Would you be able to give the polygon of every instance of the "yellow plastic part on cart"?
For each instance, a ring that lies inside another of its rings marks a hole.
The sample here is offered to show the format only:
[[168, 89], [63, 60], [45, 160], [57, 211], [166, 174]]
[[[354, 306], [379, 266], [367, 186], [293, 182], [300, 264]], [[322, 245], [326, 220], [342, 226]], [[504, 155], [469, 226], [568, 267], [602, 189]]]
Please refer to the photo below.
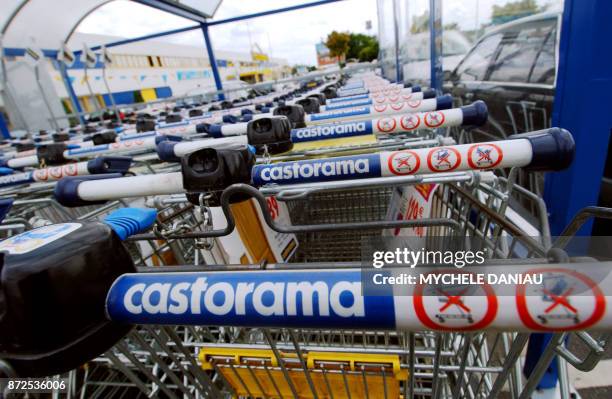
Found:
[[308, 381], [310, 377], [318, 398], [397, 398], [401, 397], [400, 381], [407, 381], [409, 371], [401, 369], [399, 355], [388, 355], [339, 352], [311, 352], [303, 353], [306, 369], [304, 371], [297, 354], [280, 352], [287, 375], [283, 372], [273, 351], [266, 349], [248, 349], [225, 347], [204, 347], [199, 354], [199, 359], [204, 370], [217, 370], [238, 396], [278, 398], [295, 398], [292, 386], [300, 399], [309, 399], [314, 397]]

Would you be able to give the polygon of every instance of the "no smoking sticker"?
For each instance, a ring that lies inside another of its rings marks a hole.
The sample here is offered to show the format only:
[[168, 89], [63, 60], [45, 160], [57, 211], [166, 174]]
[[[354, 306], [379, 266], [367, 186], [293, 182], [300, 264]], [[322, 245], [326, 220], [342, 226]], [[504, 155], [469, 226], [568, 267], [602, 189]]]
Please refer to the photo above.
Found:
[[398, 175], [408, 175], [413, 174], [417, 172], [420, 166], [420, 159], [417, 153], [409, 150], [403, 151], [398, 151], [391, 154], [388, 159], [388, 167], [391, 173]]
[[[447, 331], [468, 331], [486, 328], [495, 318], [498, 308], [497, 298], [492, 287], [488, 284], [476, 285], [416, 285], [414, 293], [414, 304], [415, 312], [421, 323], [427, 327], [433, 329]], [[471, 274], [470, 272], [453, 270], [441, 270], [432, 273], [438, 274], [453, 273], [460, 273]]]
[[606, 303], [605, 298], [597, 283], [584, 274], [572, 270], [551, 268], [528, 272], [532, 274], [542, 274], [542, 284], [521, 285], [517, 286], [516, 299], [517, 309], [522, 322], [528, 328], [534, 330], [548, 331], [563, 330], [578, 330], [590, 328], [602, 318], [605, 312]]

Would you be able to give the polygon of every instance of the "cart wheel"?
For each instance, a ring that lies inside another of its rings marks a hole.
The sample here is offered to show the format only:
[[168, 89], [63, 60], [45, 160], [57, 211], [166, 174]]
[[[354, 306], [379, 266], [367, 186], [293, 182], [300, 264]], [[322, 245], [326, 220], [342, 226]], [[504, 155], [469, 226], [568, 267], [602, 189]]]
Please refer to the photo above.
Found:
[[545, 317], [541, 316], [537, 316], [537, 317], [542, 323], [543, 324], [547, 324], [547, 319]]
[[474, 322], [473, 318], [471, 316], [467, 318], [468, 322], [468, 323], [473, 324]]
[[436, 317], [439, 321], [440, 323], [444, 323], [445, 321], [445, 320], [442, 316], [438, 315], [436, 315]]

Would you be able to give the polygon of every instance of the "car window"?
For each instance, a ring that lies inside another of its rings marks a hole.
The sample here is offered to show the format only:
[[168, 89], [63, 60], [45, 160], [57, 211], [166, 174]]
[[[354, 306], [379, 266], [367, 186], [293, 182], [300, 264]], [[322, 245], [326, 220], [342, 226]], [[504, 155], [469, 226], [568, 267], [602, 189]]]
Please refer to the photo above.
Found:
[[499, 44], [503, 36], [501, 33], [497, 33], [485, 38], [473, 48], [458, 68], [456, 73], [460, 81], [468, 81], [483, 80], [486, 71], [490, 61], [494, 55]]
[[555, 80], [556, 66], [555, 52], [556, 46], [556, 29], [552, 29], [537, 57], [530, 79], [530, 83], [548, 84], [553, 85]]
[[528, 82], [529, 75], [532, 67], [538, 55], [550, 33], [554, 28], [554, 20], [547, 20], [543, 21], [537, 21], [520, 25], [514, 30], [505, 31], [495, 62], [492, 65], [487, 80], [506, 82]]

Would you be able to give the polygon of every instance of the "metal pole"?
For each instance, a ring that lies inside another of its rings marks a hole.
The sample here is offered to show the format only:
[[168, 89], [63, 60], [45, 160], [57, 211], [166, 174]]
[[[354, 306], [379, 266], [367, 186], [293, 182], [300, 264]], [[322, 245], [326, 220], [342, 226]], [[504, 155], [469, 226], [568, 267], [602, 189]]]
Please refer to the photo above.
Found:
[[4, 138], [10, 138], [10, 133], [7, 126], [4, 116], [2, 112], [0, 112], [0, 132]]
[[431, 83], [430, 87], [435, 90], [438, 94], [442, 94], [443, 73], [442, 64], [442, 58], [441, 58], [443, 49], [442, 44], [442, 0], [430, 0], [430, 16], [429, 20], [430, 40], [430, 77]]
[[73, 87], [69, 76], [67, 71], [68, 69], [65, 63], [57, 60], [57, 66], [61, 76], [69, 98], [73, 106], [73, 112], [77, 114], [81, 124], [86, 123], [81, 113], [83, 112]]
[[[607, 164], [611, 162], [608, 152], [612, 122], [612, 115], [609, 111], [609, 94], [612, 89], [612, 69], [608, 67], [612, 61], [612, 52], [602, 49], [610, 47], [602, 43], [602, 38], [612, 37], [612, 26], [608, 17], [612, 12], [612, 2], [592, 0], [565, 0], [562, 18], [559, 48], [559, 58], [552, 118], [552, 126], [562, 127], [571, 131], [576, 143], [576, 152], [574, 160], [570, 168], [562, 172], [546, 174], [544, 198], [548, 206], [552, 235], [560, 234], [575, 214], [585, 207], [598, 204], [603, 174]], [[591, 222], [585, 224], [578, 235], [590, 235], [592, 226]], [[590, 101], [586, 102], [580, 100], [588, 97]]]
[[394, 35], [395, 54], [396, 78], [396, 82], [402, 82], [402, 73], [400, 65], [400, 55], [399, 32], [399, 13], [398, 0], [393, 0], [393, 13]]
[[100, 108], [95, 95], [91, 87], [88, 76], [88, 67], [86, 62], [84, 65], [84, 78], [91, 98], [94, 104], [96, 111], [100, 111]]
[[41, 96], [46, 107], [50, 115], [50, 120], [52, 125], [54, 129], [59, 132], [60, 129], [48, 98], [42, 85], [40, 78], [40, 63], [36, 59], [34, 67], [35, 76], [37, 85], [41, 93]]
[[116, 117], [118, 122], [122, 121], [121, 120], [120, 117], [114, 98], [113, 94], [110, 89], [106, 76], [106, 66], [105, 62], [102, 68], [102, 78], [106, 88], [111, 104], [111, 106]]
[[[202, 22], [200, 25], [203, 33], [207, 51], [209, 60], [212, 70], [213, 76], [215, 81], [215, 85], [218, 91], [222, 91], [223, 89], [222, 82], [219, 73], [217, 64], [209, 34], [208, 25]], [[225, 96], [222, 92], [218, 96], [218, 100], [225, 100]]]

